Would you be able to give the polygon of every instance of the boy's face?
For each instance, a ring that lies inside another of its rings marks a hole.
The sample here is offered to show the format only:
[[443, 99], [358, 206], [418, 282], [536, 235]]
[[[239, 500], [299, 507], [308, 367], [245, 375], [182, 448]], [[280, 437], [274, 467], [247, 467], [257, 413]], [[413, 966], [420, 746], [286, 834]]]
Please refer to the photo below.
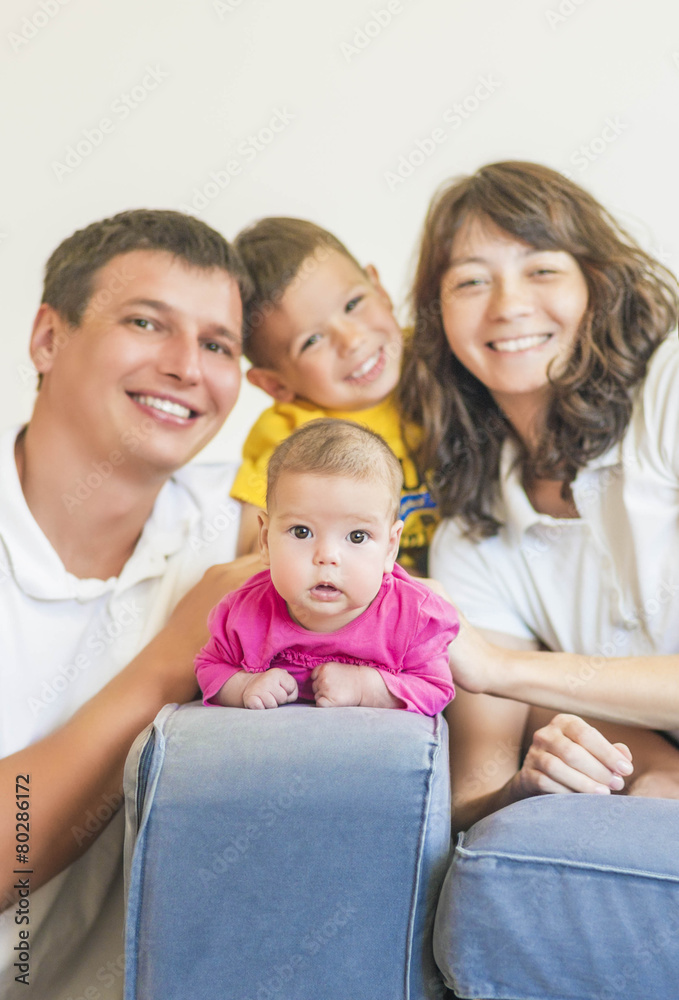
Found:
[[240, 368], [242, 307], [236, 280], [225, 271], [193, 268], [163, 251], [134, 251], [114, 258], [95, 275], [93, 292], [79, 327], [71, 327], [51, 306], [42, 305], [36, 320], [32, 342], [33, 361], [44, 377], [37, 404], [50, 413], [77, 446], [86, 461], [109, 461], [116, 452], [163, 476], [183, 465], [215, 435], [236, 401], [240, 382]]
[[287, 402], [299, 397], [326, 409], [348, 411], [360, 410], [378, 404], [390, 394], [398, 383], [402, 351], [402, 333], [394, 317], [389, 297], [380, 284], [375, 270], [369, 266], [366, 274], [341, 253], [333, 251], [321, 262], [312, 257], [313, 268], [303, 265], [276, 308], [262, 323], [257, 335], [265, 342], [272, 361], [270, 368], [253, 368], [247, 377], [280, 401]]
[[269, 514], [260, 514], [260, 546], [263, 562], [270, 567], [273, 585], [284, 600], [293, 619], [305, 628], [319, 632], [332, 632], [346, 625], [365, 611], [379, 591], [384, 573], [393, 570], [403, 523], [391, 517], [391, 499], [385, 486], [376, 481], [364, 481], [340, 477], [283, 472], [277, 482], [274, 504]]

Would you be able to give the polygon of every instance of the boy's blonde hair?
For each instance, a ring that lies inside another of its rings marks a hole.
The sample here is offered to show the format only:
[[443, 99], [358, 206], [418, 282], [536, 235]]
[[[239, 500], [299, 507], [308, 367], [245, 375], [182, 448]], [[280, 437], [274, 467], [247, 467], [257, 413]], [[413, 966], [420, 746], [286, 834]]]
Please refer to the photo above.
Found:
[[390, 501], [389, 514], [395, 522], [398, 518], [403, 477], [400, 463], [385, 441], [380, 435], [353, 421], [331, 418], [322, 418], [309, 422], [294, 432], [276, 448], [268, 464], [266, 501], [269, 512], [275, 503], [276, 486], [282, 474], [291, 473], [342, 477], [363, 481], [375, 482], [383, 485]]
[[331, 233], [310, 221], [286, 217], [266, 217], [244, 229], [234, 240], [234, 246], [244, 263], [251, 279], [251, 288], [243, 298], [244, 316], [243, 322], [244, 354], [257, 367], [275, 367], [275, 362], [258, 332], [263, 322], [278, 306], [284, 293], [296, 281], [302, 281], [310, 274], [333, 252], [341, 254], [353, 263], [362, 274], [363, 269], [341, 241]]

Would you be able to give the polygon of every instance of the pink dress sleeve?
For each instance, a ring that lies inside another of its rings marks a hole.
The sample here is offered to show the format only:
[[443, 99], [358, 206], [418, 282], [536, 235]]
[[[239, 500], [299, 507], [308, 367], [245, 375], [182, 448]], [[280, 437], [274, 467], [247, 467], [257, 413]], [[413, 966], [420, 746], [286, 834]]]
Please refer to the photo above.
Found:
[[401, 670], [397, 674], [380, 668], [381, 674], [390, 693], [401, 700], [407, 710], [431, 716], [436, 715], [451, 701], [455, 694], [448, 656], [448, 647], [458, 634], [459, 620], [455, 607], [432, 593], [427, 593], [422, 603], [404, 653]]
[[234, 595], [227, 595], [220, 603], [213, 608], [208, 617], [208, 625], [212, 636], [198, 654], [194, 663], [197, 679], [203, 694], [204, 705], [215, 704], [214, 697], [225, 683], [236, 673], [243, 669], [244, 652], [235, 629], [227, 629], [227, 622]]

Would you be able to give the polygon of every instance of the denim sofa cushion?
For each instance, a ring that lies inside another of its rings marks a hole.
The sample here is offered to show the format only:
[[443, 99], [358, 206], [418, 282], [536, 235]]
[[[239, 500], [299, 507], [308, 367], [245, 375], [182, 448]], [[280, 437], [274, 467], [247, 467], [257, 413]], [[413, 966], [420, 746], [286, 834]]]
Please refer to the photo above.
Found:
[[444, 720], [399, 711], [356, 708], [322, 710], [306, 705], [291, 705], [267, 712], [190, 705], [166, 707], [130, 754], [126, 769], [128, 894], [126, 1000], [308, 1000], [436, 999], [447, 993], [433, 962], [431, 939], [436, 902], [449, 857], [450, 811], [446, 737]]
[[675, 1000], [679, 995], [679, 801], [590, 795], [551, 795], [520, 801], [477, 823], [459, 839], [439, 903], [435, 932], [435, 955], [447, 981], [459, 997], [522, 1000]]

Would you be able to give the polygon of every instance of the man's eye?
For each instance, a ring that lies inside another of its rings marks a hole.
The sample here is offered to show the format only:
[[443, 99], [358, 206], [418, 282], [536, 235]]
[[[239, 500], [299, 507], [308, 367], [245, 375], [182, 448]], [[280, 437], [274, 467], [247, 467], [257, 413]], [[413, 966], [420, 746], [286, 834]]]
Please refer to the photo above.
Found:
[[155, 325], [154, 322], [146, 318], [139, 317], [135, 317], [131, 319], [131, 323], [142, 329], [149, 330], [155, 329]]
[[368, 539], [369, 535], [366, 531], [358, 530], [350, 532], [348, 537], [350, 541], [354, 544], [361, 544]]
[[309, 537], [311, 533], [307, 526], [297, 525], [290, 529], [290, 533], [297, 539], [305, 539]]

